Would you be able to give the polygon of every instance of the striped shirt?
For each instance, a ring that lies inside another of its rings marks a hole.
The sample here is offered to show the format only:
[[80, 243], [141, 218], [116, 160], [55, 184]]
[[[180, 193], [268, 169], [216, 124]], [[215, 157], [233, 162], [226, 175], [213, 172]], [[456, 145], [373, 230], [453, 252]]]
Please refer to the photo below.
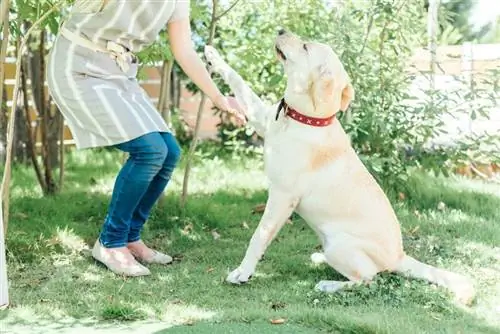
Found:
[[[125, 71], [108, 54], [94, 51], [79, 45], [59, 34], [50, 53], [48, 62], [47, 79], [50, 94], [63, 115], [75, 141], [76, 146], [80, 149], [94, 147], [115, 145], [154, 131], [170, 131], [158, 111], [136, 79], [138, 64], [131, 61]], [[76, 0], [69, 17], [63, 25], [66, 29], [83, 37], [104, 48], [109, 40], [117, 43], [134, 53], [140, 51], [155, 41], [160, 31], [171, 21], [190, 18], [190, 0]]]

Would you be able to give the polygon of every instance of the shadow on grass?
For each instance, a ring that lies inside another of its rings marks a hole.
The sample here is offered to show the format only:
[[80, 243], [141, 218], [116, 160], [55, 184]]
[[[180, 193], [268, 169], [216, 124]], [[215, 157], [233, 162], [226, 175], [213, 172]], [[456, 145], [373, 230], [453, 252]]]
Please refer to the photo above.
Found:
[[260, 333], [264, 334], [268, 333], [279, 334], [283, 333], [306, 334], [321, 333], [310, 328], [283, 324], [264, 324], [258, 323], [252, 324], [230, 323], [221, 324], [207, 323], [203, 323], [193, 326], [185, 326], [187, 325], [161, 330], [154, 333], [155, 334], [198, 334], [209, 333], [240, 334], [251, 334]]

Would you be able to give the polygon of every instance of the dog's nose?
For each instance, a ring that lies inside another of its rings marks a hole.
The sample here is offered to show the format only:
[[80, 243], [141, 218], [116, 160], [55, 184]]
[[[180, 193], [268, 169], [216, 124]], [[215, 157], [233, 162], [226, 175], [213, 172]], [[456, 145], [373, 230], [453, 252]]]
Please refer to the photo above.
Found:
[[278, 31], [278, 35], [283, 35], [287, 32], [286, 31], [285, 29], [281, 29]]

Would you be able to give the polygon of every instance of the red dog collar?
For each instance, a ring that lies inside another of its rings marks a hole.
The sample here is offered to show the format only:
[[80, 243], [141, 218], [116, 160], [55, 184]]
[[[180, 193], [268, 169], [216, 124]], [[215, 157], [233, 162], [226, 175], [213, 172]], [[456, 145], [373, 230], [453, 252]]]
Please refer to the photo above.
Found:
[[318, 127], [322, 127], [327, 126], [331, 124], [335, 118], [335, 114], [326, 118], [317, 118], [304, 115], [292, 108], [287, 104], [283, 98], [280, 102], [277, 112], [276, 116], [276, 120], [278, 119], [280, 111], [284, 109], [285, 111], [285, 115], [288, 116], [296, 121], [301, 123], [307, 125]]

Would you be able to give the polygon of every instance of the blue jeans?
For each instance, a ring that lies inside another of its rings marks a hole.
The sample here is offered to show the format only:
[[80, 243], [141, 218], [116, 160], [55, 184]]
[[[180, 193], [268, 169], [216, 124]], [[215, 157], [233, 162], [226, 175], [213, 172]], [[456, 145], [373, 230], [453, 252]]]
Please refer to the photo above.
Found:
[[128, 243], [139, 240], [142, 228], [149, 216], [152, 208], [166, 187], [177, 164], [181, 154], [180, 146], [174, 136], [170, 133], [153, 132], [127, 142], [116, 145], [118, 149], [129, 153], [129, 158], [119, 172], [115, 182], [111, 200], [102, 230], [99, 238], [102, 245], [107, 248], [123, 247]]

